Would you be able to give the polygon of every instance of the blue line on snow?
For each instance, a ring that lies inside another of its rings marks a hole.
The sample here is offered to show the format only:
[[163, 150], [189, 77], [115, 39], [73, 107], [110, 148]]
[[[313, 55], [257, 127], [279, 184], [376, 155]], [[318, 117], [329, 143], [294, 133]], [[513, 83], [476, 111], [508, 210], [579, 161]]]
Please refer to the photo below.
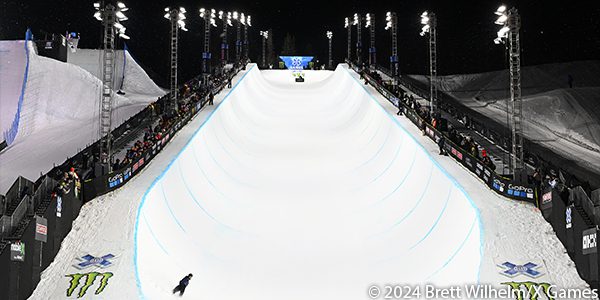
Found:
[[425, 148], [422, 144], [419, 143], [415, 137], [411, 134], [400, 124], [398, 120], [391, 115], [377, 100], [367, 89], [362, 83], [351, 74], [349, 69], [346, 67], [346, 72], [348, 76], [354, 80], [372, 100], [376, 104], [380, 107], [380, 108], [388, 117], [391, 120], [413, 140], [417, 146], [421, 148], [423, 152], [427, 155], [432, 163], [436, 165], [449, 180], [464, 194], [471, 206], [474, 210], [478, 223], [480, 240], [479, 250], [480, 254], [480, 265], [477, 277], [479, 282], [480, 278], [481, 264], [482, 264], [481, 257], [483, 257], [483, 251], [484, 247], [482, 242], [484, 238], [483, 224], [481, 219], [480, 212], [478, 208], [474, 203], [470, 196], [458, 182], [455, 178], [450, 175], [431, 155]]
[[138, 291], [138, 295], [141, 299], [145, 299], [141, 286], [141, 283], [139, 275], [138, 252], [138, 241], [137, 239], [138, 235], [139, 219], [141, 211], [145, 203], [148, 194], [163, 177], [180, 155], [184, 152], [201, 130], [210, 120], [222, 105], [236, 89], [248, 74], [254, 69], [255, 65], [254, 65], [244, 74], [212, 112], [208, 116], [188, 141], [181, 151], [172, 159], [165, 169], [154, 181], [146, 191], [138, 208], [136, 216], [136, 220], [134, 230], [134, 255], [133, 260], [135, 272], [136, 284]]

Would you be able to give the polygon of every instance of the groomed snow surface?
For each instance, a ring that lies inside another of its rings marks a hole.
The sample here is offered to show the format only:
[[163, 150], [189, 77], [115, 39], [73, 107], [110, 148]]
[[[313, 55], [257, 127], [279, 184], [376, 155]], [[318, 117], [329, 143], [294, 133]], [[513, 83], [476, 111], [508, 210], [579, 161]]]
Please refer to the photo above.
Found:
[[419, 132], [407, 119], [393, 115], [395, 108], [372, 89], [358, 82], [358, 75], [341, 66], [334, 71], [306, 71], [307, 83], [294, 83], [290, 71], [259, 71], [255, 66], [248, 70], [232, 91], [226, 90], [216, 97], [217, 110], [210, 107], [193, 120], [143, 171], [120, 190], [99, 198], [84, 206], [54, 263], [45, 271], [32, 299], [62, 299], [68, 284], [67, 274], [80, 273], [73, 266], [81, 255], [103, 256], [110, 253], [116, 256], [110, 268], [85, 270], [115, 273], [108, 286], [97, 298], [110, 299], [172, 299], [171, 290], [185, 274], [194, 273], [184, 299], [368, 299], [367, 289], [370, 285], [431, 283], [439, 286], [486, 283], [499, 286], [501, 282], [532, 280], [521, 275], [513, 279], [502, 276], [497, 264], [508, 261], [518, 264], [536, 262], [543, 275], [534, 281], [554, 283], [562, 287], [585, 287], [559, 241], [534, 207], [499, 197], [449, 157], [436, 155], [436, 146]]
[[[99, 138], [98, 122], [100, 94], [102, 84], [96, 73], [92, 74], [84, 69], [100, 70], [99, 56], [102, 51], [79, 49], [80, 53], [71, 53], [68, 60], [73, 63], [65, 63], [37, 55], [32, 42], [28, 42], [30, 61], [26, 87], [24, 91], [17, 136], [12, 144], [0, 153], [0, 193], [4, 194], [19, 175], [35, 181], [41, 174], [50, 170], [55, 164], [59, 164]], [[118, 83], [122, 85], [125, 96], [115, 94], [113, 102], [112, 127], [117, 126], [166, 93], [156, 85], [126, 51], [126, 62], [123, 68], [123, 52], [120, 53], [116, 75]], [[19, 53], [24, 52], [24, 41], [6, 41], [1, 44], [11, 62], [7, 65], [2, 58], [2, 99], [2, 125], [6, 114], [10, 119], [10, 124], [14, 118], [23, 79], [23, 73], [25, 60]], [[5, 66], [10, 70], [16, 69], [15, 73], [4, 73]], [[4, 87], [11, 91], [5, 93]]]

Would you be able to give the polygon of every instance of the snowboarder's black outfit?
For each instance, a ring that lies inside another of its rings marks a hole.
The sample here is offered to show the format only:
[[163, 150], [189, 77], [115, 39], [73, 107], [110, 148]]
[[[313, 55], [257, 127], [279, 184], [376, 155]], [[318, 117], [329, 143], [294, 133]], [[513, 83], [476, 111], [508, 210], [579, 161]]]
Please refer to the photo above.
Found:
[[190, 274], [186, 276], [178, 283], [180, 284], [173, 289], [173, 294], [175, 294], [177, 292], [179, 292], [181, 297], [183, 295], [188, 284], [193, 275], [191, 274]]
[[211, 91], [208, 97], [209, 97], [209, 105], [213, 105], [214, 96], [212, 92]]

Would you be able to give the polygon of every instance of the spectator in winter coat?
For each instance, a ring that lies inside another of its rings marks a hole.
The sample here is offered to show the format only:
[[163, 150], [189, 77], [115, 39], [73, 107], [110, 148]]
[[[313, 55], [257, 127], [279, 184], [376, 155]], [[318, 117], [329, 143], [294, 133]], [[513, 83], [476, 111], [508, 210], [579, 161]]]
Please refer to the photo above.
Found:
[[189, 284], [189, 282], [191, 279], [193, 275], [190, 273], [182, 279], [180, 280], [179, 285], [176, 286], [173, 290], [173, 294], [176, 294], [174, 293], [179, 292], [181, 297], [184, 293], [186, 288]]

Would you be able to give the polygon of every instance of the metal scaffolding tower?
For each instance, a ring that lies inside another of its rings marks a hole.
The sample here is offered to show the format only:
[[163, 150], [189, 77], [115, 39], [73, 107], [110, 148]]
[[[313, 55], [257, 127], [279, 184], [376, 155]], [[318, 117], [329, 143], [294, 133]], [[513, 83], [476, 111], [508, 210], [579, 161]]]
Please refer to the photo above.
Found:
[[127, 20], [127, 17], [122, 13], [128, 9], [123, 3], [117, 1], [117, 7], [110, 3], [101, 9], [99, 2], [95, 2], [94, 6], [96, 10], [94, 17], [103, 23], [103, 43], [102, 66], [102, 83], [99, 120], [99, 136], [101, 141], [99, 146], [100, 162], [107, 165], [108, 172], [112, 171], [112, 137], [111, 133], [112, 121], [112, 105], [114, 93], [114, 89], [115, 51], [115, 41], [117, 34], [124, 39], [130, 39], [125, 33], [126, 28], [119, 22]]
[[521, 84], [520, 40], [521, 18], [516, 8], [512, 8], [507, 11], [506, 6], [502, 5], [498, 9], [495, 14], [499, 16], [495, 23], [503, 27], [498, 31], [497, 38], [493, 41], [497, 44], [508, 42], [509, 67], [510, 79], [510, 104], [507, 108], [511, 130], [512, 147], [510, 164], [509, 168], [514, 177], [517, 181], [522, 180], [524, 164], [523, 157], [522, 103]]
[[267, 68], [266, 63], [266, 43], [268, 39], [269, 35], [269, 32], [267, 31], [260, 31], [260, 36], [262, 36], [263, 37], [262, 42], [262, 64], [261, 66], [266, 69]]
[[347, 61], [351, 61], [352, 58], [351, 51], [352, 53], [351, 48], [352, 40], [351, 36], [352, 32], [352, 23], [351, 25], [348, 17], [346, 17], [345, 20], [345, 27], [347, 30], [347, 55], [346, 59]]
[[241, 36], [241, 21], [237, 11], [233, 11], [233, 18], [236, 22], [236, 63], [239, 63], [241, 59], [242, 49], [241, 50], [242, 45]]
[[251, 28], [251, 16], [249, 15], [245, 18], [244, 29], [244, 36], [243, 55], [244, 61], [247, 62], [248, 60], [249, 46], [248, 31], [250, 26]]
[[522, 106], [521, 83], [520, 45], [520, 33], [521, 21], [517, 10], [514, 8], [509, 11], [508, 24], [510, 28], [509, 35], [509, 57], [510, 71], [511, 111], [510, 115], [512, 127], [512, 164], [514, 167], [513, 173], [516, 177], [523, 169], [523, 153], [522, 130]]
[[326, 36], [328, 40], [328, 67], [329, 69], [333, 69], [332, 49], [332, 37], [333, 35], [331, 31], [327, 31]]
[[395, 86], [398, 85], [399, 67], [398, 55], [397, 26], [397, 16], [395, 12], [386, 12], [386, 21], [387, 21], [385, 29], [390, 30], [391, 34], [392, 41], [391, 46], [390, 67], [391, 73], [392, 71], [393, 82]]
[[166, 14], [163, 16], [170, 21], [171, 26], [171, 30], [170, 34], [171, 38], [170, 43], [171, 48], [170, 63], [171, 70], [170, 73], [170, 92], [169, 101], [166, 108], [166, 111], [171, 114], [176, 113], [178, 106], [178, 82], [177, 78], [178, 68], [178, 39], [179, 29], [187, 31], [184, 23], [186, 10], [182, 7], [178, 9], [177, 8], [171, 9], [168, 6], [165, 10]]
[[211, 71], [210, 68], [210, 61], [211, 57], [210, 46], [210, 37], [211, 25], [216, 27], [215, 16], [216, 18], [216, 13], [215, 9], [208, 9], [200, 8], [200, 16], [204, 21], [204, 50], [202, 55], [203, 61], [202, 67], [203, 79], [203, 84], [208, 84]]
[[373, 14], [369, 13], [367, 14], [366, 15], [366, 21], [365, 28], [369, 28], [370, 45], [369, 50], [369, 64], [370, 68], [374, 70], [376, 67], [376, 52], [375, 41], [376, 37], [375, 24], [375, 18]]
[[360, 66], [362, 65], [362, 41], [361, 32], [362, 20], [361, 16], [356, 13], [354, 15], [354, 20], [353, 25], [357, 25], [357, 38], [356, 47], [357, 65]]
[[221, 47], [221, 63], [223, 72], [224, 72], [224, 68], [227, 63], [229, 59], [229, 55], [228, 34], [228, 27], [233, 25], [231, 21], [232, 17], [232, 16], [231, 12], [223, 13], [225, 12], [221, 11], [219, 13], [219, 17], [223, 22], [222, 42]]
[[436, 15], [431, 12], [424, 12], [421, 16], [421, 24], [425, 25], [423, 26], [421, 34], [423, 36], [428, 33], [429, 35], [429, 39], [428, 43], [429, 47], [429, 57], [430, 75], [429, 79], [430, 83], [430, 110], [431, 114], [435, 114], [437, 107], [437, 62], [437, 37], [436, 30], [437, 26]]

